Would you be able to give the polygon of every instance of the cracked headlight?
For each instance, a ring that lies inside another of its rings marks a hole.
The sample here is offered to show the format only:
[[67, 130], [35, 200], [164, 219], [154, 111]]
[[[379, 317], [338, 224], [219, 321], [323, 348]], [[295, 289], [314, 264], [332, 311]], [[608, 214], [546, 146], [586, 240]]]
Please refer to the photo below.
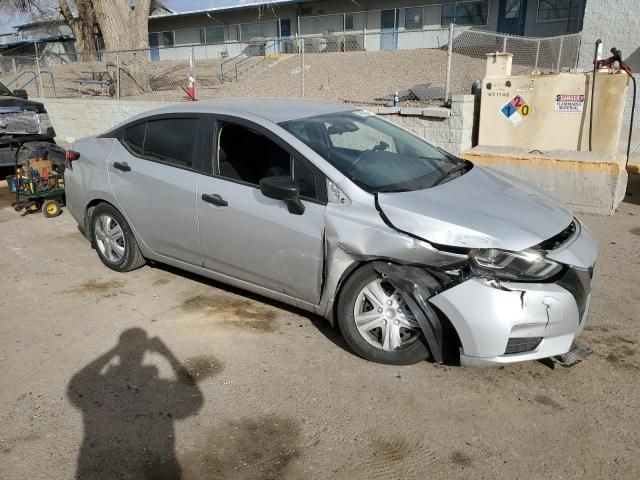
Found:
[[479, 276], [490, 276], [499, 279], [518, 281], [541, 281], [551, 278], [562, 270], [562, 265], [547, 258], [539, 252], [532, 250], [525, 250], [518, 252], [514, 252], [496, 249], [474, 249], [469, 254], [470, 264], [473, 273]]
[[41, 134], [45, 134], [48, 132], [48, 128], [52, 127], [52, 124], [47, 113], [41, 113], [37, 115], [40, 128], [40, 132]]

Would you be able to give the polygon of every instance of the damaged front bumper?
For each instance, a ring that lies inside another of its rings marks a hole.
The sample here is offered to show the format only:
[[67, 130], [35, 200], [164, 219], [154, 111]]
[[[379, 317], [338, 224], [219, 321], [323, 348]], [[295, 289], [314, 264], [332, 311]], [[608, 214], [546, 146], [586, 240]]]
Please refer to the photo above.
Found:
[[551, 357], [568, 352], [574, 340], [584, 329], [589, 304], [592, 269], [578, 269], [571, 266], [558, 283], [526, 283], [504, 282], [479, 278], [472, 278], [431, 298], [430, 302], [438, 307], [449, 319], [456, 329], [461, 342], [461, 364], [472, 366], [496, 366]]

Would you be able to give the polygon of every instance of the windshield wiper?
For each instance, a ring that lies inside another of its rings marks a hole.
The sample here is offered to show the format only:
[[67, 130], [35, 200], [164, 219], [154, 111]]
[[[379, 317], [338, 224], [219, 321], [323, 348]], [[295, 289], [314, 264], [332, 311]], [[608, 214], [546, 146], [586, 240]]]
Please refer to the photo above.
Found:
[[432, 184], [432, 187], [439, 185], [453, 178], [455, 174], [460, 173], [461, 175], [463, 171], [469, 169], [469, 165], [465, 162], [456, 166], [451, 169], [438, 180]]

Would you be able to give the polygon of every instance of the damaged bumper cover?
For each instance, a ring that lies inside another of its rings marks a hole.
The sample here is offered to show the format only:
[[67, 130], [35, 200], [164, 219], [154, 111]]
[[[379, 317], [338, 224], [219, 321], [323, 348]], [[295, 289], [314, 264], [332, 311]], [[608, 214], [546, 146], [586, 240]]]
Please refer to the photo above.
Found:
[[416, 316], [435, 361], [441, 362], [443, 342], [442, 324], [434, 306], [449, 320], [457, 332], [461, 345], [460, 358], [461, 364], [471, 366], [496, 366], [557, 356], [568, 352], [584, 328], [589, 306], [594, 264], [597, 256], [597, 243], [586, 229], [579, 228], [569, 243], [547, 255], [564, 264], [564, 270], [555, 281], [535, 283], [500, 280], [470, 275], [456, 278], [441, 271], [432, 271], [426, 268], [396, 265], [384, 262], [375, 262], [374, 268], [405, 292], [405, 299]]
[[[523, 283], [502, 283], [498, 285], [492, 280], [474, 278], [460, 284], [430, 299], [449, 319], [456, 329], [462, 345], [461, 364], [472, 366], [495, 366], [550, 357], [568, 352], [574, 340], [583, 331], [588, 308], [589, 293], [585, 295], [584, 305], [579, 305], [573, 293], [556, 283], [535, 284]], [[506, 353], [510, 339], [530, 339], [540, 339], [532, 343], [533, 349], [519, 353]]]

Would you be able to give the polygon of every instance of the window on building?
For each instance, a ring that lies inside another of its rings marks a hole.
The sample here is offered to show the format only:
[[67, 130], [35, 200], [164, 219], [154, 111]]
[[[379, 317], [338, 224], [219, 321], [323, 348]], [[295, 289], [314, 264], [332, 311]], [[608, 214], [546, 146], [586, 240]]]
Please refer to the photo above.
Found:
[[224, 43], [225, 39], [224, 32], [224, 27], [209, 27], [205, 29], [206, 43], [209, 44], [215, 44]]
[[163, 44], [164, 47], [170, 47], [174, 46], [174, 33], [173, 31], [169, 31], [167, 32], [162, 32], [162, 36]]
[[579, 16], [580, 2], [573, 0], [539, 0], [538, 3], [537, 22], [567, 20], [570, 18], [576, 18]]
[[521, 9], [522, 0], [506, 0], [504, 17], [507, 19], [519, 18]]
[[423, 7], [414, 7], [412, 8], [405, 8], [405, 29], [423, 29]]
[[240, 24], [240, 32], [241, 40], [245, 41], [250, 40], [256, 38], [264, 38], [265, 36], [263, 27], [263, 23], [259, 22], [258, 23]]
[[184, 45], [195, 45], [204, 43], [203, 34], [203, 30], [198, 28], [199, 29], [178, 30], [174, 31], [174, 44], [179, 46]]
[[488, 5], [489, 0], [477, 0], [479, 1], [456, 2], [442, 5], [441, 26], [448, 26], [451, 22], [460, 25], [484, 25], [487, 23]]
[[353, 30], [354, 28], [354, 18], [353, 14], [346, 14], [344, 20], [344, 29], [347, 30]]

